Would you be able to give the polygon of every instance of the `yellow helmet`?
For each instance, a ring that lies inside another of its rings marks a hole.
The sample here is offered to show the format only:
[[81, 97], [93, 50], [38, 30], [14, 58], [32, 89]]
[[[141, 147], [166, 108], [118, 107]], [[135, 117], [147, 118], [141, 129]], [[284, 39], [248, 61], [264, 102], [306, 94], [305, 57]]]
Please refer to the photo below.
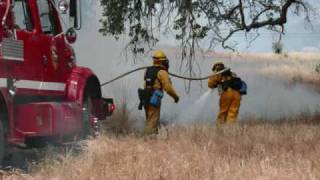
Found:
[[225, 69], [224, 63], [222, 61], [218, 61], [215, 63], [214, 64], [212, 68], [212, 71], [220, 71], [224, 69]]
[[162, 51], [160, 50], [158, 50], [154, 52], [152, 58], [153, 56], [153, 60], [158, 61], [163, 61], [167, 60], [166, 54]]

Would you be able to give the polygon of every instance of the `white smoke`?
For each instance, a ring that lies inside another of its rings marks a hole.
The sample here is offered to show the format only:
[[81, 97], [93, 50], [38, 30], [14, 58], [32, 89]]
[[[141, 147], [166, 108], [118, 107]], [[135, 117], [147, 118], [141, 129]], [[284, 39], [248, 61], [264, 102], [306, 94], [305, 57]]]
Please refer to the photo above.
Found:
[[[288, 85], [288, 81], [297, 73], [305, 76], [309, 76], [313, 70], [313, 65], [320, 62], [315, 60], [309, 61], [300, 61], [291, 59], [283, 61], [265, 60], [223, 59], [226, 65], [228, 66], [243, 79], [248, 83], [248, 96], [243, 96], [242, 105], [240, 111], [240, 118], [244, 118], [248, 116], [254, 116], [260, 118], [275, 118], [287, 116], [294, 116], [307, 111], [314, 112], [319, 109], [320, 99], [319, 93], [300, 84], [294, 85]], [[75, 47], [78, 59], [78, 64], [90, 67], [98, 76], [102, 83], [116, 76], [134, 68], [144, 65], [151, 65], [152, 63], [149, 57], [143, 59], [134, 64], [132, 59], [129, 55], [126, 60], [122, 53], [126, 43], [126, 37], [121, 38], [120, 41], [116, 41], [111, 37], [104, 37], [97, 32], [100, 27], [99, 22], [101, 12], [98, 3], [94, 6], [99, 9], [92, 14], [87, 14], [83, 21], [85, 25], [83, 29], [79, 33], [79, 39]], [[180, 104], [175, 104], [171, 98], [167, 96], [164, 99], [162, 109], [162, 120], [179, 122], [204, 121], [214, 121], [219, 108], [218, 103], [218, 95], [216, 91], [208, 95], [202, 96], [207, 90], [207, 82], [193, 82], [190, 93], [185, 93], [185, 81], [174, 78], [172, 78], [173, 83], [181, 98]], [[143, 86], [143, 72], [139, 72], [107, 86], [103, 88], [103, 94], [107, 97], [115, 97], [119, 96], [119, 87], [126, 88], [128, 100], [128, 106], [133, 115], [144, 121], [144, 112], [137, 110], [138, 102], [137, 89]], [[203, 76], [210, 73], [214, 57], [205, 57], [199, 63]], [[171, 71], [178, 73], [177, 52], [170, 50], [169, 56], [172, 66]]]

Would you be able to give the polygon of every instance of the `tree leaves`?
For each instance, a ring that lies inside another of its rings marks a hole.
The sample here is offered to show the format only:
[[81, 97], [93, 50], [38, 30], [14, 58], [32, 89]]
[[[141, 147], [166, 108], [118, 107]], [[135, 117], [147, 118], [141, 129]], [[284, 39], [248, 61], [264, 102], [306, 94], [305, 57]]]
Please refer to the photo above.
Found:
[[287, 13], [293, 5], [292, 11], [297, 14], [304, 12], [306, 17], [308, 17], [308, 11], [311, 6], [304, 0], [100, 0], [103, 11], [103, 17], [101, 20], [101, 27], [99, 31], [104, 35], [110, 35], [117, 38], [121, 35], [127, 34], [131, 39], [128, 45], [134, 53], [146, 52], [144, 48], [146, 44], [152, 48], [158, 41], [161, 32], [171, 32], [177, 40], [181, 42], [181, 47], [185, 47], [194, 51], [195, 45], [205, 38], [211, 39], [211, 45], [215, 46], [220, 44], [223, 48], [234, 49], [228, 41], [237, 32], [241, 31], [248, 32], [262, 28], [266, 28], [272, 30], [282, 29], [287, 20]]

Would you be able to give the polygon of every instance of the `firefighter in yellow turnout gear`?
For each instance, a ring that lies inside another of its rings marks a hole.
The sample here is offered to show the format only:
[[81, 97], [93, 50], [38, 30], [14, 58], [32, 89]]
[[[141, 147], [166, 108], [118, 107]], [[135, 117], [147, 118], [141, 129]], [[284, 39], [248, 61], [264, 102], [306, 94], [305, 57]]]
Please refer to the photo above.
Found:
[[159, 105], [154, 105], [150, 103], [150, 97], [158, 90], [159, 93], [163, 92], [163, 90], [168, 94], [174, 99], [175, 103], [178, 103], [179, 97], [173, 87], [168, 73], [169, 65], [169, 61], [163, 51], [156, 51], [153, 55], [153, 66], [147, 69], [145, 75], [145, 90], [150, 92], [149, 97], [147, 97], [147, 101], [144, 105], [146, 117], [145, 125], [144, 130], [144, 134], [153, 134], [158, 132], [158, 128], [160, 124], [161, 99]]
[[[241, 95], [239, 91], [234, 89], [229, 86], [227, 82], [229, 82], [233, 80], [236, 76], [236, 75], [229, 70], [226, 70], [225, 72], [215, 75], [212, 76], [208, 81], [208, 87], [213, 89], [214, 88], [218, 88], [220, 97], [219, 104], [219, 111], [217, 119], [217, 124], [232, 123], [236, 122], [240, 106], [241, 99]], [[216, 63], [215, 63], [212, 69], [214, 73], [216, 73], [224, 70], [225, 68], [224, 64], [222, 62], [218, 62]]]

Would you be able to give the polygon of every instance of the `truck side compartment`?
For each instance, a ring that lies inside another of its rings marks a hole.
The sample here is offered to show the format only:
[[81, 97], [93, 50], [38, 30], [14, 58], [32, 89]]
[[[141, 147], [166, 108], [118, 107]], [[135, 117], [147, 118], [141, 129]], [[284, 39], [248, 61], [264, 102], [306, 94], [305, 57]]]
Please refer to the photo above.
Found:
[[81, 107], [74, 103], [62, 102], [64, 103], [56, 103], [52, 102], [50, 103], [46, 102], [44, 103], [34, 103], [19, 105], [16, 107], [15, 114], [15, 130], [19, 133], [26, 137], [36, 137], [57, 136], [64, 136], [79, 133], [82, 127], [81, 118]]

